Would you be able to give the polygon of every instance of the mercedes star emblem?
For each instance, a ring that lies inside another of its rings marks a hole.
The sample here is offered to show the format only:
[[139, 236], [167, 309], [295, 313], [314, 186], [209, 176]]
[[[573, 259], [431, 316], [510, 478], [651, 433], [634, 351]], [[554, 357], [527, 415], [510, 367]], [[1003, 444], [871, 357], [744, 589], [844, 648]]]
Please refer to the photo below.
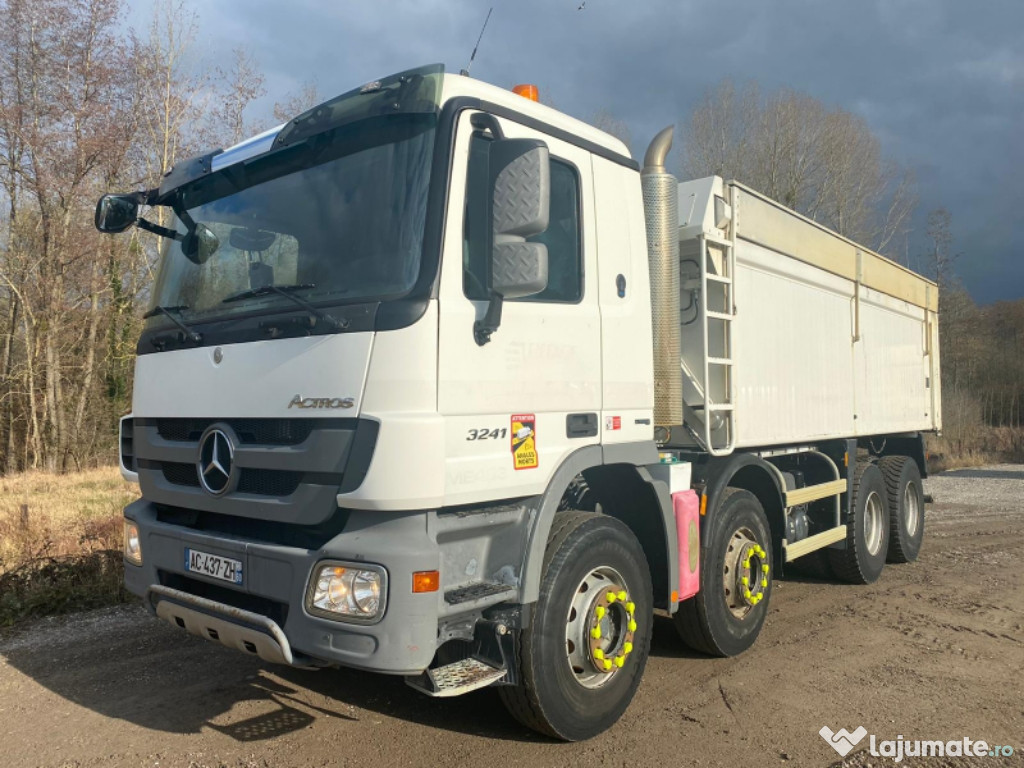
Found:
[[233, 475], [233, 455], [234, 449], [231, 440], [225, 431], [215, 428], [208, 431], [201, 440], [199, 450], [198, 472], [201, 485], [209, 493], [215, 495], [223, 494], [229, 489]]

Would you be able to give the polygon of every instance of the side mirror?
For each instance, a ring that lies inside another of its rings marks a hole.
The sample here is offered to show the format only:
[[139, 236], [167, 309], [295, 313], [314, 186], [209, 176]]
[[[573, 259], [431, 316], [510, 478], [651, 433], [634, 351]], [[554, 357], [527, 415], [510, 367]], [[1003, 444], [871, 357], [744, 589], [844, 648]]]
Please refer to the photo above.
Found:
[[123, 232], [135, 224], [138, 219], [140, 202], [138, 194], [130, 194], [116, 195], [108, 194], [101, 197], [97, 203], [94, 220], [95, 228], [101, 232], [114, 234]]
[[543, 232], [548, 228], [550, 201], [550, 170], [548, 149], [542, 141], [530, 139], [499, 139], [491, 144], [489, 158], [492, 199], [492, 231], [493, 237], [491, 291], [505, 298], [518, 298], [538, 293], [546, 289], [548, 278], [547, 248], [544, 244], [526, 242], [526, 238]]
[[194, 225], [193, 230], [184, 236], [181, 242], [182, 253], [191, 261], [197, 265], [201, 265], [208, 261], [219, 248], [220, 242], [216, 234], [205, 225], [200, 223]]
[[546, 244], [527, 242], [526, 238], [543, 232], [548, 228], [550, 209], [550, 166], [547, 146], [541, 140], [496, 138], [489, 146], [492, 251], [489, 285], [491, 295], [485, 317], [474, 324], [474, 336], [478, 345], [485, 345], [500, 325], [503, 300], [528, 296], [542, 292], [548, 284], [548, 257]]

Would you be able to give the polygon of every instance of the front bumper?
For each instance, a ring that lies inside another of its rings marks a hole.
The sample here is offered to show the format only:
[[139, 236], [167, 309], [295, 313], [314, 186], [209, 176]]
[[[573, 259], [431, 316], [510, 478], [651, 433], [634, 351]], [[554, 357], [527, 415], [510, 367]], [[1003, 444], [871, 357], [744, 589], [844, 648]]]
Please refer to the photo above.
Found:
[[245, 610], [235, 608], [179, 590], [159, 585], [150, 586], [148, 596], [150, 605], [158, 617], [205, 639], [215, 640], [228, 647], [254, 654], [271, 663], [297, 665], [290, 643], [277, 623], [267, 617]]
[[[443, 593], [411, 593], [412, 572], [440, 569], [441, 549], [430, 531], [431, 512], [388, 513], [352, 511], [344, 530], [317, 549], [284, 546], [192, 529], [160, 521], [155, 505], [142, 498], [125, 509], [125, 516], [138, 524], [143, 556], [142, 566], [125, 563], [127, 589], [145, 599], [150, 610], [165, 619], [196, 633], [254, 653], [244, 642], [255, 645], [257, 655], [274, 662], [333, 664], [402, 675], [416, 674], [428, 667], [437, 648], [439, 615], [445, 613]], [[309, 575], [317, 562], [330, 559], [372, 563], [384, 566], [388, 573], [387, 613], [375, 624], [354, 624], [312, 616], [304, 608]], [[186, 547], [235, 559], [243, 562], [244, 581], [240, 588], [184, 569]], [[213, 604], [180, 606], [177, 615], [167, 609], [172, 605], [189, 602], [162, 588], [188, 593]], [[207, 626], [199, 619], [204, 615], [246, 630], [221, 632], [221, 624]], [[252, 631], [272, 638], [279, 650], [260, 644]], [[266, 622], [252, 620], [252, 615], [268, 620], [284, 634], [283, 644]]]

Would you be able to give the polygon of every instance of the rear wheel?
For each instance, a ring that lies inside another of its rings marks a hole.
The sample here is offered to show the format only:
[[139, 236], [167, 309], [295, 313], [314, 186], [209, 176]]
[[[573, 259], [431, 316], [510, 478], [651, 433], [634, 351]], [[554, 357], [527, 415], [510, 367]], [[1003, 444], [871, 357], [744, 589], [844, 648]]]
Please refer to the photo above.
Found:
[[641, 680], [649, 652], [652, 623], [652, 585], [644, 553], [632, 532], [618, 520], [591, 512], [569, 511], [558, 513], [548, 540], [539, 600], [534, 606], [530, 626], [520, 631], [516, 641], [519, 685], [498, 688], [504, 705], [517, 720], [536, 731], [568, 741], [583, 740], [599, 734], [616, 722], [630, 703]]
[[767, 518], [758, 499], [746, 490], [726, 488], [720, 505], [711, 520], [710, 530], [702, 536], [701, 586], [697, 595], [681, 604], [674, 618], [677, 629], [684, 643], [695, 650], [715, 656], [734, 656], [749, 648], [755, 641], [763, 625], [767, 613], [771, 590], [772, 546]]
[[887, 558], [888, 562], [901, 563], [912, 562], [917, 559], [923, 539], [924, 525], [924, 499], [920, 472], [916, 462], [907, 457], [891, 456], [882, 459], [879, 464], [888, 492], [888, 505], [890, 526]]
[[846, 549], [828, 549], [829, 556], [833, 570], [838, 577], [851, 583], [866, 584], [876, 581], [880, 576], [885, 563], [889, 537], [889, 511], [886, 485], [879, 467], [869, 462], [860, 462], [856, 467], [853, 484], [849, 518], [847, 524]]

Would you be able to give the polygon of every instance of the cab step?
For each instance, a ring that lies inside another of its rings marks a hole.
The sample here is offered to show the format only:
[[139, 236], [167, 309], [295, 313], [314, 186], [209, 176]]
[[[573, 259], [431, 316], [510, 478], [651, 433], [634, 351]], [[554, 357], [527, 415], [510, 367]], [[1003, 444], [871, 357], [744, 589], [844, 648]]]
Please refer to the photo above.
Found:
[[507, 584], [496, 582], [478, 582], [446, 591], [444, 595], [445, 602], [450, 605], [456, 605], [491, 598], [488, 602], [500, 602], [499, 597], [503, 599], [513, 597], [517, 594], [516, 588]]
[[488, 686], [504, 677], [507, 670], [503, 667], [496, 667], [489, 663], [476, 657], [470, 657], [441, 667], [426, 670], [422, 675], [405, 677], [405, 681], [411, 687], [427, 695], [434, 697], [451, 697], [461, 695]]

